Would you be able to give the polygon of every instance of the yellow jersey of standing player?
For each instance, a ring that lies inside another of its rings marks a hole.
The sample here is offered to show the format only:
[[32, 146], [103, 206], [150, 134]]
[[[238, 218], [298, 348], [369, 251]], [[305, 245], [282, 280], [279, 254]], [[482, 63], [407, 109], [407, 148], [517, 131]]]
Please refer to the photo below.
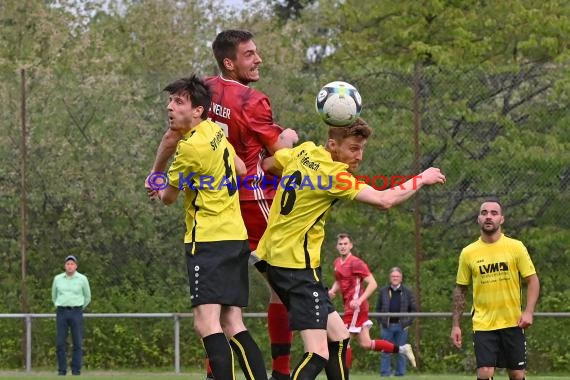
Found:
[[205, 120], [190, 131], [179, 141], [174, 158], [168, 172], [169, 184], [185, 191], [185, 199], [184, 204], [186, 215], [185, 219], [186, 225], [185, 243], [218, 241], [227, 240], [247, 240], [247, 234], [240, 210], [235, 168], [235, 150], [227, 140], [221, 128], [213, 122]]
[[348, 165], [333, 160], [329, 152], [323, 146], [317, 146], [312, 142], [305, 142], [297, 147], [289, 149], [279, 149], [274, 156], [276, 166], [282, 168], [282, 177], [270, 211], [268, 225], [256, 251], [259, 258], [276, 267], [303, 269], [320, 267], [320, 252], [324, 236], [325, 220], [333, 204], [340, 199], [353, 200], [360, 191], [367, 186], [358, 182], [348, 171]]
[[535, 267], [524, 245], [521, 241], [502, 235], [495, 243], [486, 243], [479, 239], [463, 249], [460, 255], [456, 284], [468, 286], [473, 282], [473, 297], [474, 301], [472, 309], [473, 323], [473, 331], [485, 331], [506, 328], [515, 327], [522, 313], [521, 289], [521, 277], [525, 278], [536, 273]]

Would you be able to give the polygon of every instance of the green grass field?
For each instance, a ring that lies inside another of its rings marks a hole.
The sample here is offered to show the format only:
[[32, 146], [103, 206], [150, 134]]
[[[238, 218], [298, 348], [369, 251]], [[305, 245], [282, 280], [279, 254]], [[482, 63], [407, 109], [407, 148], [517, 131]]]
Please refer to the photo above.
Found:
[[[111, 378], [125, 380], [151, 379], [156, 380], [170, 380], [175, 379], [200, 380], [204, 380], [204, 375], [197, 373], [183, 373], [179, 374], [169, 373], [138, 372], [86, 371], [78, 378], [82, 380], [97, 380]], [[0, 380], [7, 380], [42, 379], [61, 379], [62, 377], [54, 375], [53, 372], [34, 372], [27, 374], [20, 372], [10, 371], [0, 372]], [[409, 380], [474, 380], [476, 375], [467, 376], [461, 375], [408, 374], [404, 379]], [[527, 380], [568, 380], [570, 375], [561, 375], [545, 376], [531, 375], [526, 377]], [[377, 374], [350, 374], [351, 380], [379, 380], [382, 378]], [[508, 379], [505, 374], [501, 373], [494, 376], [495, 380]], [[322, 380], [327, 378], [323, 375], [317, 379]], [[243, 379], [243, 376], [238, 376], [238, 380]]]

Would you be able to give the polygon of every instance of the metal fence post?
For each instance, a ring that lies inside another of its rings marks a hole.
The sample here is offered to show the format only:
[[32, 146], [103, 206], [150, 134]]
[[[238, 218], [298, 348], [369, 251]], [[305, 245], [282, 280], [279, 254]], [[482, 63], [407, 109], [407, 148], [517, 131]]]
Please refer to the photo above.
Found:
[[174, 351], [174, 356], [175, 373], [178, 374], [180, 373], [180, 317], [176, 314], [174, 314], [174, 346], [175, 344]]
[[26, 360], [25, 358], [26, 366], [26, 372], [29, 373], [31, 372], [32, 364], [31, 365], [32, 347], [32, 317], [29, 313], [25, 316], [26, 334]]

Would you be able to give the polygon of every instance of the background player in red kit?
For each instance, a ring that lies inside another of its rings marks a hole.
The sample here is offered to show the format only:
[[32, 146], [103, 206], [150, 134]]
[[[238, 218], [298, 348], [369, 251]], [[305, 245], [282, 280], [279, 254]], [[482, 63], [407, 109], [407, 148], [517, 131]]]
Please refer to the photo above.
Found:
[[[264, 173], [261, 167], [261, 161], [279, 149], [292, 147], [298, 140], [296, 132], [290, 129], [284, 129], [274, 123], [271, 106], [268, 97], [260, 91], [250, 88], [248, 84], [259, 80], [259, 66], [262, 62], [250, 32], [238, 30], [226, 30], [218, 34], [212, 45], [214, 55], [221, 72], [221, 75], [205, 78], [212, 94], [212, 102], [208, 117], [217, 123], [224, 131], [229, 141], [233, 146], [238, 157], [244, 161], [247, 173], [240, 184], [239, 192], [241, 212], [246, 226], [251, 250], [254, 251], [266, 228], [269, 211], [276, 189], [271, 185], [273, 181], [272, 174]], [[292, 333], [288, 328], [288, 318], [286, 309], [272, 290], [268, 312], [268, 325], [272, 354], [272, 377], [278, 380], [289, 379], [290, 367], [290, 352]], [[182, 136], [169, 129], [163, 137], [151, 172], [163, 172], [169, 158], [174, 153], [177, 143]], [[145, 180], [145, 185], [150, 197], [154, 196], [154, 191]], [[254, 252], [251, 257], [255, 260]]]
[[[329, 291], [330, 298], [334, 298], [338, 290], [343, 297], [344, 309], [343, 319], [351, 336], [356, 338], [360, 345], [367, 350], [404, 354], [410, 361], [412, 366], [416, 366], [414, 354], [410, 345], [397, 346], [386, 340], [371, 340], [369, 331], [373, 323], [368, 317], [369, 309], [368, 299], [378, 286], [367, 264], [361, 259], [353, 255], [351, 251], [353, 247], [352, 239], [349, 234], [343, 233], [337, 235], [337, 249], [340, 255], [335, 260], [333, 264], [335, 272], [335, 281]], [[349, 369], [352, 355], [350, 345], [347, 349], [346, 361]]]

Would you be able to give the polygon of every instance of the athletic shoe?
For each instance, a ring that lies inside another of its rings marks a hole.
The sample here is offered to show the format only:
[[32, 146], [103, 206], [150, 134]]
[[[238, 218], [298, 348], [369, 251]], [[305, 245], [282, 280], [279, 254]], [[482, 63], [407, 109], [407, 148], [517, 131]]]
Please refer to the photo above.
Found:
[[403, 352], [402, 352], [407, 358], [410, 362], [413, 367], [416, 367], [416, 362], [414, 354], [412, 348], [410, 344], [406, 344], [400, 347], [403, 349]]

